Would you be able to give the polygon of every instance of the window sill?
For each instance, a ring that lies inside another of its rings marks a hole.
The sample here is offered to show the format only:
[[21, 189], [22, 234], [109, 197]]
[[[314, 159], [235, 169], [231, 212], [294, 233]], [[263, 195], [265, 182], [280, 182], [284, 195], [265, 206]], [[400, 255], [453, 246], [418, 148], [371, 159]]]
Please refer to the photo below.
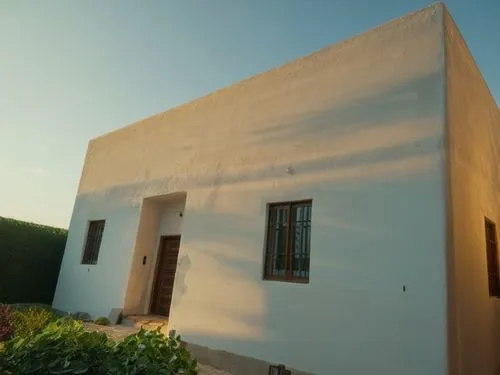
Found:
[[308, 284], [310, 283], [309, 279], [301, 278], [294, 278], [274, 277], [265, 277], [264, 276], [263, 281], [271, 281], [288, 283], [301, 284]]

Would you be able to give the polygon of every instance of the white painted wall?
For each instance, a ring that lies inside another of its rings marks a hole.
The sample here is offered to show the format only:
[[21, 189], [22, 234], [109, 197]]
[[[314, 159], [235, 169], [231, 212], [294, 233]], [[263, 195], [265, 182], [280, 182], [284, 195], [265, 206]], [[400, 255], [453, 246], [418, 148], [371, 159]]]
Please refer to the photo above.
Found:
[[[155, 265], [155, 261], [158, 247], [157, 240], [157, 235], [159, 227], [160, 207], [154, 200], [148, 199], [144, 199], [141, 206], [140, 218], [136, 236], [134, 249], [131, 261], [130, 272], [128, 279], [128, 284], [123, 305], [123, 315], [147, 314], [149, 310], [150, 292], [150, 281], [151, 275], [154, 275]], [[146, 264], [142, 263], [145, 256], [146, 258]]]
[[[442, 6], [437, 6], [398, 20], [314, 54], [92, 141], [89, 146], [54, 304], [58, 308], [86, 310], [101, 315], [124, 300], [128, 273], [131, 268], [141, 205], [143, 198], [186, 190], [187, 198], [170, 325], [179, 330], [187, 341], [250, 356], [321, 374], [441, 375], [446, 373], [446, 322], [444, 173], [443, 168], [444, 60]], [[270, 201], [313, 198], [313, 205], [310, 284], [301, 285], [262, 281], [266, 204]], [[78, 263], [87, 219], [96, 215], [108, 219], [99, 264], [89, 271]], [[292, 177], [284, 172], [290, 164], [297, 172]]]
[[161, 205], [158, 233], [158, 243], [161, 236], [167, 236], [180, 235], [182, 226], [183, 218], [180, 214], [184, 212], [185, 208], [185, 198], [183, 199]]
[[[138, 206], [120, 206], [120, 200], [110, 199], [105, 194], [92, 197], [81, 196], [77, 197], [68, 235], [65, 253], [63, 259], [53, 305], [61, 310], [74, 312], [79, 311], [87, 312], [94, 316], [107, 316], [111, 308], [123, 306], [123, 299], [127, 284], [131, 258], [134, 246], [140, 210]], [[88, 220], [106, 219], [106, 221], [97, 265], [80, 265], [86, 235]]]
[[500, 112], [464, 41], [450, 16], [446, 14], [447, 117], [449, 140], [449, 176], [451, 197], [450, 218], [450, 249], [448, 270], [450, 278], [450, 346], [453, 370], [453, 374], [469, 375], [482, 374], [496, 374], [500, 367], [500, 299], [489, 297], [488, 289], [486, 251], [484, 220], [485, 216], [497, 223], [497, 231], [500, 226], [500, 174], [499, 170], [500, 150]]

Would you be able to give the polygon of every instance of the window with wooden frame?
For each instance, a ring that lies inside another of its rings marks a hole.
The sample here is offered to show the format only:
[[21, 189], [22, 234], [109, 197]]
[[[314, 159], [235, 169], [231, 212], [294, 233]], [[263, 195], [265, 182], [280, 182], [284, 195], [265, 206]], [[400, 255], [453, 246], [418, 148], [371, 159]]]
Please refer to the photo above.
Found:
[[267, 220], [267, 235], [265, 247], [264, 272], [264, 280], [272, 280], [305, 283], [309, 282], [310, 266], [311, 219], [312, 205], [312, 200], [306, 200], [304, 201], [273, 203], [268, 205]]
[[486, 243], [487, 263], [488, 281], [489, 295], [492, 297], [500, 297], [500, 277], [498, 257], [498, 249], [496, 229], [496, 224], [489, 219], [485, 218], [485, 231]]
[[97, 264], [100, 247], [103, 233], [105, 225], [105, 220], [100, 220], [98, 221], [90, 221], [89, 223], [87, 235], [82, 259], [81, 263], [84, 264], [93, 265]]

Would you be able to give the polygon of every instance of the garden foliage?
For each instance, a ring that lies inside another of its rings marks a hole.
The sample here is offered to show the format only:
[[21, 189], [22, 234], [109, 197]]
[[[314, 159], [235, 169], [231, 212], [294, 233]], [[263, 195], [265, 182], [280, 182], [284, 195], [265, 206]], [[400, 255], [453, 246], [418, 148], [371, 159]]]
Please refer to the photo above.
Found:
[[104, 317], [99, 317], [95, 319], [94, 323], [98, 325], [107, 326], [111, 323], [110, 322], [108, 318]]
[[14, 329], [12, 309], [7, 305], [0, 305], [0, 342], [6, 341], [12, 337], [14, 332]]
[[46, 327], [24, 336], [14, 333], [13, 338], [5, 342], [3, 347], [0, 351], [0, 374], [71, 374], [108, 375], [175, 375], [179, 374], [192, 375], [197, 375], [197, 364], [181, 343], [180, 337], [173, 332], [168, 338], [158, 331], [142, 331], [128, 337], [123, 341], [118, 343], [108, 337], [105, 333], [87, 331], [83, 323], [65, 316], [49, 323]]
[[28, 337], [37, 334], [47, 326], [50, 322], [55, 321], [57, 317], [50, 308], [36, 307], [29, 307], [25, 309], [18, 309], [13, 312], [13, 319], [15, 335], [19, 337]]
[[67, 236], [66, 230], [49, 227], [6, 218], [0, 217], [0, 303], [41, 303], [52, 304], [54, 294]]

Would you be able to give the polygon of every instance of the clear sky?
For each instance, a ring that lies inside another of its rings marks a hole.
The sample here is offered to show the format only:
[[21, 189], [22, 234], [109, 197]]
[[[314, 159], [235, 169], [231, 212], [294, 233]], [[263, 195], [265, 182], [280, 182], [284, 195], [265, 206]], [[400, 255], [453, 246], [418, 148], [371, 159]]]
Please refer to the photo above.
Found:
[[[362, 32], [379, 24], [431, 4], [423, 0], [129, 0], [0, 0], [0, 215], [64, 227], [68, 226], [88, 141], [92, 138], [167, 109]], [[500, 0], [448, 0], [446, 4], [457, 22], [498, 103], [500, 97]]]

